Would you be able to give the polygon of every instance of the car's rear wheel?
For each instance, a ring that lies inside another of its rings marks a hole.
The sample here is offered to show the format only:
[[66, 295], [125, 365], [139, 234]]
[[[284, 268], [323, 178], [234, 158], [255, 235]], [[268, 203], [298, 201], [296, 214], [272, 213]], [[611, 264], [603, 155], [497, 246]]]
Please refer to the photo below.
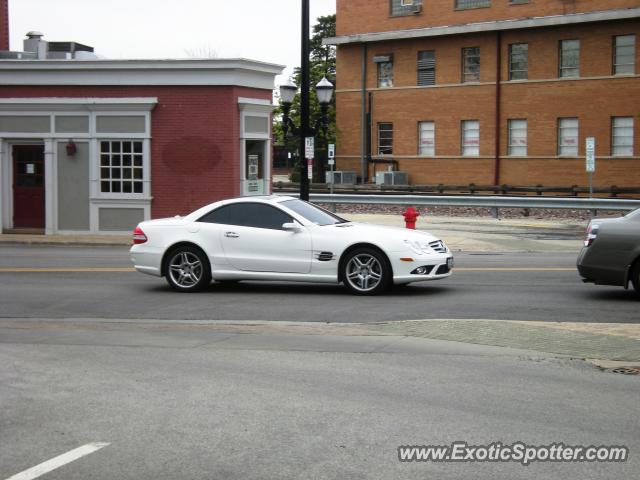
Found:
[[358, 248], [349, 253], [344, 260], [342, 264], [342, 278], [346, 287], [354, 294], [363, 295], [374, 295], [382, 293], [390, 287], [392, 274], [391, 267], [386, 257], [380, 252], [371, 248]]
[[211, 274], [208, 260], [205, 254], [199, 248], [191, 246], [181, 246], [171, 251], [167, 258], [165, 268], [165, 275], [168, 283], [174, 290], [182, 292], [191, 292], [201, 290], [211, 282]]

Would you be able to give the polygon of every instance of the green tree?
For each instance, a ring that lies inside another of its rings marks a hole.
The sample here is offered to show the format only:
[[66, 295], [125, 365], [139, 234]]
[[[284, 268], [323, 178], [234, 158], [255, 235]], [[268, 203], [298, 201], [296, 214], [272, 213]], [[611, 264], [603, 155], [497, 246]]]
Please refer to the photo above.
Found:
[[[335, 87], [336, 69], [336, 57], [335, 46], [321, 44], [323, 39], [335, 36], [336, 14], [332, 15], [319, 17], [312, 29], [312, 35], [310, 39], [310, 102], [309, 106], [311, 127], [316, 119], [320, 117], [320, 108], [315, 91], [315, 85], [325, 76]], [[335, 93], [328, 108], [328, 129], [324, 138], [320, 131], [316, 132], [314, 176], [313, 181], [323, 183], [325, 179], [325, 172], [327, 160], [327, 143], [335, 143], [336, 138], [335, 107]], [[274, 114], [274, 141], [281, 145], [286, 144], [283, 138], [281, 101]], [[296, 125], [300, 126], [300, 96], [298, 93], [295, 98], [290, 111], [290, 117]], [[299, 139], [293, 136], [290, 132], [286, 142], [287, 151], [294, 152], [298, 150]], [[301, 83], [300, 67], [295, 68], [292, 80], [299, 88]], [[322, 168], [316, 168], [317, 164]]]

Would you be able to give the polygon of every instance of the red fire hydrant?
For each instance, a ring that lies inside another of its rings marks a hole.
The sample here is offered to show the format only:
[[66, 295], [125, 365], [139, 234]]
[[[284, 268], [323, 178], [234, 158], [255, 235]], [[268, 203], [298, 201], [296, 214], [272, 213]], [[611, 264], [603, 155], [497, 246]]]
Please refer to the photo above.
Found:
[[420, 215], [419, 212], [412, 207], [408, 207], [404, 213], [403, 214], [406, 225], [406, 228], [411, 229], [415, 229], [416, 227], [416, 221], [418, 216]]

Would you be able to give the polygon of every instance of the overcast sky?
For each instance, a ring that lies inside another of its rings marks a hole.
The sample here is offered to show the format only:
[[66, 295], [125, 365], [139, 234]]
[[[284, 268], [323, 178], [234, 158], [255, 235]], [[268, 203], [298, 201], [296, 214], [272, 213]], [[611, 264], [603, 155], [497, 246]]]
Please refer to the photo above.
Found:
[[[115, 59], [136, 58], [175, 58], [198, 57], [214, 55], [219, 58], [241, 57], [285, 65], [289, 74], [300, 62], [301, 0], [9, 0], [11, 50], [22, 50], [22, 42], [27, 32], [33, 30], [42, 32], [46, 41], [74, 41], [92, 46], [98, 56]], [[313, 26], [317, 17], [335, 13], [335, 0], [310, 0], [310, 18]]]

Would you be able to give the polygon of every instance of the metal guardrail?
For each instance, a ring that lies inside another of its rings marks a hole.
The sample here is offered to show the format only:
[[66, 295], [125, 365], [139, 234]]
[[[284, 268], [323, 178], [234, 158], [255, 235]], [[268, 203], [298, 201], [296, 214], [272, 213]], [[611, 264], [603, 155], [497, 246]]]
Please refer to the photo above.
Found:
[[[456, 195], [463, 194], [480, 194], [489, 195], [493, 194], [512, 195], [528, 194], [543, 195], [584, 197], [590, 193], [589, 187], [575, 185], [569, 186], [553, 186], [535, 185], [523, 186], [503, 184], [499, 185], [480, 185], [471, 183], [464, 185], [441, 184], [423, 185], [419, 184], [405, 185], [346, 184], [334, 184], [334, 193], [349, 194], [420, 194], [439, 195], [452, 194]], [[640, 187], [619, 187], [615, 185], [605, 187], [601, 186], [592, 188], [594, 194], [611, 198], [615, 198], [619, 195], [633, 195], [640, 198]], [[278, 181], [273, 183], [273, 189], [275, 193], [292, 192], [298, 192], [300, 187], [298, 183], [284, 182]], [[310, 188], [312, 193], [330, 193], [329, 184], [321, 183], [311, 183]]]
[[346, 194], [313, 194], [309, 195], [311, 201], [319, 203], [336, 204], [370, 204], [430, 206], [467, 207], [476, 207], [497, 209], [502, 208], [536, 208], [559, 209], [628, 211], [640, 208], [640, 200], [624, 199], [587, 198], [521, 196], [487, 196], [467, 195], [445, 196], [419, 195], [380, 195]]

